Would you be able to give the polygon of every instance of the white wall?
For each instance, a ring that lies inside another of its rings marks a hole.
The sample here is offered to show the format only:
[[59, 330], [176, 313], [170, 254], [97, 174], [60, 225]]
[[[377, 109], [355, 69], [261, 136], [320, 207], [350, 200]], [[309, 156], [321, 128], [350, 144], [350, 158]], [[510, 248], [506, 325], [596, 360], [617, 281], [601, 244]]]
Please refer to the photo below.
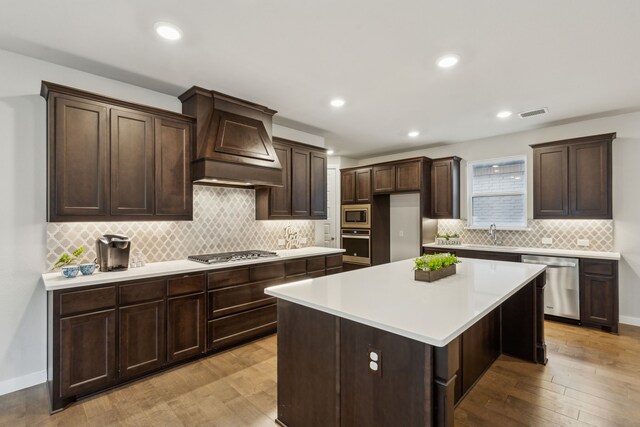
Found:
[[392, 194], [390, 197], [390, 258], [391, 262], [412, 258], [414, 258], [420, 255], [420, 226], [421, 222], [420, 211], [420, 195], [417, 193], [409, 194]]
[[[640, 325], [640, 185], [640, 112], [619, 115], [589, 120], [507, 135], [403, 153], [359, 160], [360, 165], [417, 156], [424, 156], [435, 158], [456, 155], [468, 161], [478, 160], [526, 154], [530, 166], [532, 161], [532, 151], [529, 145], [543, 142], [604, 133], [617, 132], [617, 138], [613, 143], [613, 203], [614, 225], [614, 250], [621, 252], [623, 258], [620, 264], [620, 322]], [[463, 162], [461, 173], [461, 216], [466, 217], [467, 210], [466, 189], [467, 184], [466, 171], [466, 162]], [[532, 168], [528, 167], [528, 215], [530, 219], [533, 215], [532, 190]]]

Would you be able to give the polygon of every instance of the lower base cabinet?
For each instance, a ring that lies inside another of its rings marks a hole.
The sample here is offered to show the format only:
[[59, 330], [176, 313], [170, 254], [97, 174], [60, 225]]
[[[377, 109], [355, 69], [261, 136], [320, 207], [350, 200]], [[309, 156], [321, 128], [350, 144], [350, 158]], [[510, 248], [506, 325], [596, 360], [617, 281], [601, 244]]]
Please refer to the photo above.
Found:
[[77, 399], [180, 363], [276, 332], [277, 310], [275, 299], [264, 295], [264, 288], [311, 277], [338, 273], [342, 268], [342, 254], [334, 254], [226, 268], [217, 268], [205, 273], [197, 273], [58, 290], [48, 292], [48, 382], [52, 412], [60, 410]]

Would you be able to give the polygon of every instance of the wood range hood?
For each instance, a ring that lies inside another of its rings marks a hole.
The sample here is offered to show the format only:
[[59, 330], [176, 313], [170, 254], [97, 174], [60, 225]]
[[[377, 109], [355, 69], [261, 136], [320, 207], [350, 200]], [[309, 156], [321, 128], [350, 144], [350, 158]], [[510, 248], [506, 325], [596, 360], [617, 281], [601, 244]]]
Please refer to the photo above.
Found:
[[197, 121], [196, 138], [192, 158], [192, 180], [196, 184], [247, 186], [283, 186], [281, 165], [272, 143], [272, 118], [276, 111], [257, 104], [214, 91], [194, 86], [179, 96], [184, 114], [195, 117]]

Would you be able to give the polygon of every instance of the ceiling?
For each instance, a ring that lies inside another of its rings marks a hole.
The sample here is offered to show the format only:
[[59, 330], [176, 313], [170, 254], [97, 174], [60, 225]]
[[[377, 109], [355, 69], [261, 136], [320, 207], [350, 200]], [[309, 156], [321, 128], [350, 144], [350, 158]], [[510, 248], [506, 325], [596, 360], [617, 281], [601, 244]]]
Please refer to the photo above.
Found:
[[[233, 1], [187, 0], [180, 2], [164, 0], [58, 0], [54, 1], [2, 0], [0, 7], [0, 47], [177, 96], [194, 84], [260, 103], [279, 111], [276, 123], [322, 135], [336, 154], [357, 157], [504, 134], [612, 111], [628, 111], [640, 108], [640, 0], [544, 0], [532, 1], [494, 0], [405, 0], [401, 2], [376, 0], [322, 1], [277, 0], [239, 0]], [[156, 21], [167, 21], [180, 26], [185, 38], [173, 43], [161, 40], [152, 29]], [[496, 112], [507, 109], [516, 112], [547, 106], [550, 114], [527, 119], [496, 119]], [[446, 52], [461, 55], [461, 62], [453, 69], [439, 69], [434, 62]], [[347, 103], [338, 110], [328, 104], [333, 97], [343, 97]], [[408, 138], [407, 131], [420, 130], [418, 138]]]

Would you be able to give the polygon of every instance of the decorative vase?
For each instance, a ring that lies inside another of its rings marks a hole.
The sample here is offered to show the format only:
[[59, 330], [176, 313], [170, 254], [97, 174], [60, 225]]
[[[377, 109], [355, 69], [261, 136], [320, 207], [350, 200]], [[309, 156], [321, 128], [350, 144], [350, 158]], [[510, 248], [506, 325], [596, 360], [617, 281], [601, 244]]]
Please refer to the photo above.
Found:
[[443, 278], [449, 276], [456, 274], [456, 266], [455, 264], [436, 270], [415, 270], [415, 281], [433, 282]]

